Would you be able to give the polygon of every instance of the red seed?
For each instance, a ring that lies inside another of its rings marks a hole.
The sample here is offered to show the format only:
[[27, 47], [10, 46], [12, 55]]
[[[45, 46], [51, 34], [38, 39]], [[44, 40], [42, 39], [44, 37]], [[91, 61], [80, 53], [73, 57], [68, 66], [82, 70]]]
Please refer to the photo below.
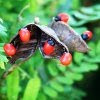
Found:
[[65, 13], [60, 13], [58, 16], [62, 19], [60, 20], [66, 23], [68, 22], [69, 16]]
[[66, 52], [64, 53], [63, 54], [60, 58], [60, 60], [61, 64], [65, 65], [69, 65], [71, 63], [72, 59], [72, 55], [69, 53]]
[[88, 36], [88, 40], [89, 40], [93, 37], [93, 33], [90, 31], [85, 31], [84, 34], [86, 34]]
[[16, 51], [15, 47], [11, 44], [7, 43], [9, 44], [5, 44], [4, 47], [3, 47], [6, 54], [6, 55], [11, 56], [15, 55]]
[[20, 38], [22, 42], [28, 42], [30, 39], [30, 31], [25, 28], [24, 28], [20, 30], [19, 33]]
[[43, 52], [47, 55], [49, 55], [54, 52], [54, 48], [55, 50], [54, 46], [51, 45], [47, 42], [46, 41], [43, 47]]

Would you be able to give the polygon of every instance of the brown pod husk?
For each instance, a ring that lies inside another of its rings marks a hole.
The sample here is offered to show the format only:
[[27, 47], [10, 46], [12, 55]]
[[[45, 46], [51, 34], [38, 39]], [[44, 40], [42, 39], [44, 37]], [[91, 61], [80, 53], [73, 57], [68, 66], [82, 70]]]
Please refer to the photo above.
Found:
[[60, 40], [61, 41], [68, 47], [69, 51], [76, 51], [84, 53], [89, 51], [90, 49], [86, 43], [81, 37], [78, 33], [77, 35], [77, 31], [76, 33], [69, 25], [64, 23], [65, 22], [57, 21], [58, 22], [53, 21], [52, 24], [49, 25], [49, 27], [51, 27], [55, 32]]
[[[41, 39], [40, 46], [39, 47], [42, 54], [45, 58], [58, 58], [65, 52], [69, 52], [69, 51], [66, 45], [60, 41], [55, 32], [53, 32], [55, 31], [50, 28], [46, 26], [42, 25], [36, 25], [42, 30]], [[49, 39], [52, 39], [55, 43], [55, 49], [53, 53], [49, 55], [45, 55], [43, 51], [43, 47], [44, 43]]]
[[31, 34], [31, 38], [29, 42], [25, 43], [24, 43], [21, 41], [18, 33], [17, 34], [11, 41], [10, 43], [14, 45], [16, 49], [16, 54], [10, 58], [9, 59], [10, 63], [13, 64], [18, 60], [20, 59], [24, 60], [28, 59], [31, 55], [33, 55], [38, 45], [40, 40], [41, 34], [40, 35], [41, 30], [39, 30], [34, 24], [30, 24], [28, 25], [23, 28], [27, 28], [30, 32]]
[[[30, 24], [26, 26], [23, 28], [27, 28], [30, 32], [31, 34], [31, 38], [29, 42], [28, 43], [24, 43], [21, 41], [18, 32], [17, 34], [11, 41], [10, 43], [14, 45], [16, 49], [16, 54], [13, 56], [9, 58], [10, 63], [13, 64], [18, 60], [21, 59], [22, 61], [27, 59], [34, 54], [35, 50], [39, 47], [42, 54], [45, 58], [59, 58], [64, 51], [69, 52], [67, 47], [64, 43], [60, 42], [60, 41], [56, 35], [56, 33], [50, 28], [46, 26], [35, 24]], [[45, 55], [43, 52], [43, 48], [44, 42], [45, 42], [49, 39], [53, 39], [55, 43], [55, 49], [53, 53], [49, 56]]]

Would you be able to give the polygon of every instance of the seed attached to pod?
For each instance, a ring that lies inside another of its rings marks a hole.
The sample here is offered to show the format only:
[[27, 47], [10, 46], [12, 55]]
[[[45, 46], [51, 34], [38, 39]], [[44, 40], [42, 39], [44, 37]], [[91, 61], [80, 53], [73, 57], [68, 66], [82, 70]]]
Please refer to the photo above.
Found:
[[70, 64], [72, 60], [72, 55], [70, 53], [64, 52], [62, 56], [61, 55], [60, 60], [61, 64], [65, 65], [66, 66]]
[[83, 40], [90, 40], [91, 39], [93, 35], [91, 31], [85, 31], [81, 36]]
[[54, 53], [55, 48], [55, 46], [54, 48], [55, 44], [53, 40], [49, 40], [46, 42], [45, 43], [43, 47], [43, 51], [46, 55], [50, 55], [53, 51]]
[[30, 31], [25, 28], [24, 28], [20, 30], [19, 33], [20, 38], [22, 42], [28, 42], [30, 39]]
[[5, 44], [4, 47], [3, 47], [6, 54], [6, 55], [11, 56], [15, 55], [16, 51], [15, 47], [11, 44], [7, 43], [9, 44]]
[[65, 13], [61, 13], [59, 14], [55, 17], [55, 21], [62, 21], [66, 23], [68, 22], [69, 16]]

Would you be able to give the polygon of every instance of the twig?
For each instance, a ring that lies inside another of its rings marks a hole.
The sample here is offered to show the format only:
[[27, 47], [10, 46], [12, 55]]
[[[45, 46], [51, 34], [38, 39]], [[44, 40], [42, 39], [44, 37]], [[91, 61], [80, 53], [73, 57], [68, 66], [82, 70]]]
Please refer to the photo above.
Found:
[[12, 72], [13, 72], [13, 70], [17, 68], [19, 65], [16, 64], [14, 65], [8, 69], [8, 70], [4, 72], [0, 78], [0, 86], [4, 85], [3, 84], [4, 79]]
[[22, 9], [18, 15], [18, 19], [19, 21], [22, 20], [22, 16], [21, 18], [23, 12], [31, 6], [29, 4], [27, 5], [23, 8]]
[[16, 64], [11, 67], [6, 71], [2, 74], [1, 79], [5, 79], [12, 71], [13, 73], [13, 70], [17, 68], [19, 65]]

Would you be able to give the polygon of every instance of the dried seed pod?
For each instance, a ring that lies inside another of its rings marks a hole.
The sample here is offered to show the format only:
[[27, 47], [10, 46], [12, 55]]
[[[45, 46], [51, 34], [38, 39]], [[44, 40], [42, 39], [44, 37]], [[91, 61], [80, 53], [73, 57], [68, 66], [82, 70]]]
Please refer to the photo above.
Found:
[[[11, 41], [10, 43], [13, 44], [16, 49], [16, 54], [13, 56], [9, 58], [10, 63], [13, 64], [18, 60], [20, 59], [25, 60], [29, 58], [30, 56], [34, 54], [35, 50], [39, 47], [41, 52], [45, 59], [46, 58], [59, 58], [64, 51], [69, 52], [67, 46], [59, 40], [59, 39], [54, 31], [53, 29], [52, 31], [52, 29], [48, 27], [43, 25], [34, 24], [30, 24], [24, 27], [25, 29], [26, 27], [29, 32], [30, 30], [31, 37], [29, 41], [30, 42], [24, 43], [21, 41], [18, 32], [17, 34]], [[49, 39], [53, 39], [55, 43], [55, 48], [54, 52], [50, 55], [48, 56], [44, 54], [43, 49], [44, 42], [48, 40]]]
[[29, 58], [35, 51], [37, 47], [40, 40], [41, 34], [40, 35], [41, 31], [42, 30], [39, 30], [34, 24], [30, 24], [26, 26], [23, 28], [27, 28], [28, 31], [29, 29], [31, 36], [31, 37], [29, 41], [30, 42], [24, 43], [21, 41], [18, 32], [17, 35], [11, 40], [10, 44], [11, 43], [15, 46], [16, 50], [16, 54], [10, 58], [9, 59], [10, 63], [13, 64], [19, 59], [25, 60]]
[[84, 53], [89, 51], [89, 48], [86, 43], [81, 37], [81, 36], [77, 34], [78, 33], [74, 31], [69, 25], [64, 23], [64, 22], [59, 21], [57, 22], [53, 21], [52, 24], [49, 25], [55, 32], [60, 40], [61, 41], [67, 46], [69, 47], [67, 48], [71, 51], [75, 51], [82, 52]]
[[[66, 52], [70, 52], [69, 51], [66, 45], [60, 41], [55, 32], [53, 32], [55, 31], [50, 28], [46, 26], [42, 25], [36, 25], [42, 30], [41, 39], [40, 46], [40, 50], [42, 54], [42, 56], [43, 54], [45, 58], [59, 58], [62, 54], [63, 53], [66, 51]], [[49, 39], [52, 39], [55, 43], [55, 49], [53, 53], [49, 55], [46, 55], [43, 51], [43, 47], [44, 43]]]

